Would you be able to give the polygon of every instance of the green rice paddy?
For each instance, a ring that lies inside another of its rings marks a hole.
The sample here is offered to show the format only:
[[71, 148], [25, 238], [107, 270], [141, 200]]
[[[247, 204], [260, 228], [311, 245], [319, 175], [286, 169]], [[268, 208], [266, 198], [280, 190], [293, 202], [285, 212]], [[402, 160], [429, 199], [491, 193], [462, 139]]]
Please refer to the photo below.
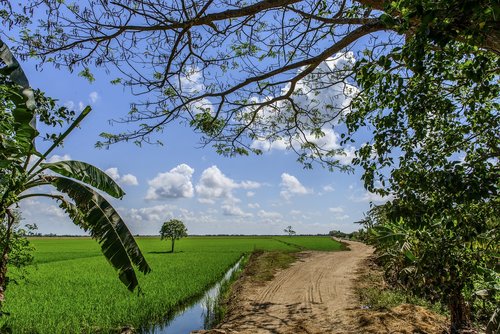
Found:
[[30, 240], [36, 248], [34, 265], [28, 268], [28, 279], [8, 286], [4, 311], [12, 315], [0, 318], [0, 333], [2, 326], [11, 328], [12, 333], [106, 333], [119, 332], [122, 327], [129, 326], [137, 328], [158, 322], [172, 314], [181, 306], [201, 295], [207, 288], [219, 280], [231, 265], [243, 255], [258, 249], [263, 250], [295, 251], [305, 249], [328, 250], [340, 250], [341, 245], [327, 237], [312, 237], [296, 236], [292, 237], [190, 237], [176, 241], [175, 253], [168, 253], [170, 244], [153, 237], [141, 237], [136, 239], [153, 270], [151, 274], [139, 277], [142, 294], [130, 293], [119, 281], [116, 274], [100, 253], [99, 245], [95, 241], [88, 238], [34, 238]]

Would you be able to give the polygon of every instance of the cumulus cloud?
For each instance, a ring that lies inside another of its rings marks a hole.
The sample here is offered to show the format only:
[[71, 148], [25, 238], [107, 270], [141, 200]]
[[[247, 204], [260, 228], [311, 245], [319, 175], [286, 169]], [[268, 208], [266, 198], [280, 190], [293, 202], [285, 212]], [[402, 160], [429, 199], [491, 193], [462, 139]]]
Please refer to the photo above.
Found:
[[323, 188], [322, 188], [324, 192], [332, 192], [336, 189], [332, 188], [334, 187], [330, 185], [325, 185], [327, 186], [323, 186]]
[[[70, 110], [75, 110], [77, 106], [79, 111], [83, 111], [83, 110], [87, 104], [82, 101], [80, 101], [76, 102], [71, 100], [69, 100], [64, 103], [64, 106]], [[90, 102], [90, 104], [95, 104], [100, 98], [100, 97], [97, 91], [93, 91], [89, 94], [88, 98], [88, 102]]]
[[133, 208], [128, 211], [127, 216], [133, 221], [137, 222], [158, 223], [165, 221], [174, 217], [173, 210], [174, 212], [175, 207], [167, 204], [162, 204], [164, 205], [159, 205], [150, 207], [138, 208]]
[[[255, 107], [249, 107], [243, 112], [257, 116], [256, 124], [273, 124], [268, 132], [259, 132], [258, 137], [252, 142], [251, 147], [265, 151], [278, 150], [283, 150], [292, 148], [296, 151], [309, 151], [309, 149], [303, 149], [303, 143], [313, 143], [321, 150], [328, 151], [330, 156], [338, 160], [343, 164], [350, 164], [353, 157], [354, 149], [351, 145], [344, 147], [345, 155], [340, 153], [342, 148], [339, 144], [339, 135], [333, 129], [344, 115], [350, 112], [350, 106], [352, 99], [358, 94], [358, 89], [346, 82], [345, 78], [352, 70], [355, 60], [353, 52], [335, 54], [320, 64], [309, 74], [295, 83], [294, 89], [289, 99], [282, 100], [262, 108], [262, 103], [271, 100], [275, 96], [268, 96], [261, 99], [254, 98]], [[282, 88], [282, 94], [288, 93], [293, 86], [289, 83]], [[311, 134], [317, 128], [321, 128], [322, 134]], [[283, 137], [273, 138], [275, 133], [281, 133]], [[293, 123], [286, 123], [286, 119], [293, 120]], [[298, 123], [300, 130], [294, 128]], [[305, 111], [297, 113], [296, 109]], [[318, 153], [310, 151], [314, 156]], [[314, 118], [314, 123], [310, 120]]]
[[50, 216], [58, 218], [62, 218], [66, 217], [66, 212], [65, 214], [64, 210], [57, 206], [53, 205], [43, 206], [41, 212], [44, 213], [48, 216]]
[[48, 159], [47, 160], [48, 163], [55, 163], [57, 162], [71, 160], [71, 156], [67, 154], [63, 154], [65, 155], [53, 155]]
[[244, 212], [242, 209], [236, 206], [228, 204], [226, 204], [221, 207], [223, 215], [230, 216], [246, 217], [250, 217], [253, 215], [250, 213]]
[[137, 179], [135, 175], [130, 174], [126, 174], [122, 176], [120, 174], [117, 167], [112, 167], [105, 170], [105, 173], [109, 175], [114, 181], [123, 185], [129, 185], [136, 186], [139, 184]]
[[250, 203], [249, 202], [248, 207], [253, 209], [260, 208], [260, 204], [258, 203]]
[[373, 193], [365, 190], [361, 190], [354, 184], [353, 184], [349, 186], [349, 188], [352, 192], [352, 194], [349, 198], [354, 202], [360, 202], [373, 203], [382, 204], [388, 201], [393, 199], [393, 195], [382, 196], [376, 193]]
[[252, 142], [251, 147], [251, 148], [258, 149], [259, 149], [263, 151], [282, 150], [281, 151], [285, 150], [289, 148], [289, 144], [282, 139], [279, 139], [272, 141], [265, 139], [260, 138], [262, 139], [257, 139]]
[[148, 181], [149, 187], [145, 198], [148, 200], [156, 200], [168, 198], [191, 198], [194, 194], [194, 190], [192, 182], [192, 176], [195, 170], [186, 164], [181, 164], [165, 173], [160, 173], [153, 179]]
[[[203, 81], [203, 75], [202, 71], [197, 68], [191, 68], [186, 74], [180, 77], [179, 86], [180, 91], [191, 96], [195, 96], [207, 90]], [[214, 112], [212, 103], [206, 98], [201, 98], [192, 102], [187, 106], [192, 113], [195, 114], [206, 112], [213, 114]]]
[[214, 203], [216, 199], [223, 199], [234, 203], [240, 201], [233, 194], [233, 189], [255, 189], [260, 187], [259, 183], [252, 181], [237, 182], [223, 174], [218, 167], [214, 165], [204, 170], [198, 183], [196, 186], [196, 192], [199, 197], [199, 201], [203, 203]]
[[306, 142], [315, 144], [320, 151], [339, 151], [336, 153], [331, 155], [334, 159], [338, 160], [341, 164], [346, 165], [351, 164], [352, 160], [355, 156], [355, 147], [352, 146], [342, 147], [339, 142], [339, 134], [337, 133], [331, 128], [325, 127], [321, 129], [323, 135], [319, 137], [313, 134], [307, 134], [304, 136], [293, 138], [288, 142], [283, 139], [277, 139], [273, 141], [265, 139], [257, 139], [252, 142], [251, 148], [258, 149], [263, 151], [280, 150], [286, 150], [292, 147], [297, 151], [301, 151], [301, 146]]
[[278, 222], [282, 220], [283, 216], [282, 214], [278, 212], [274, 212], [262, 210], [259, 210], [258, 214], [257, 212], [257, 216], [263, 220], [265, 222], [269, 223], [273, 223]]
[[109, 176], [114, 180], [116, 181], [119, 180], [120, 176], [119, 171], [118, 173], [118, 168], [114, 167], [113, 167], [106, 169], [105, 172]]
[[[71, 100], [68, 100], [64, 105], [67, 109], [72, 110], [78, 109], [79, 111], [83, 111], [84, 107], [85, 109], [85, 104], [81, 101], [75, 102]], [[79, 108], [76, 108], [77, 107]]]
[[364, 202], [383, 203], [384, 203], [392, 199], [392, 196], [382, 196], [378, 194], [366, 191], [358, 200], [359, 201]]
[[21, 207], [23, 208], [22, 212], [23, 216], [25, 216], [29, 218], [34, 217], [40, 217], [40, 215], [45, 215], [46, 217], [58, 219], [65, 218], [67, 217], [66, 213], [62, 209], [55, 205], [46, 203], [47, 202], [41, 202], [37, 200], [29, 199], [21, 202]]
[[68, 101], [63, 105], [68, 109], [71, 110], [73, 110], [75, 106], [75, 102], [71, 100], [70, 100]]
[[295, 195], [302, 195], [311, 193], [312, 191], [303, 186], [299, 180], [294, 176], [284, 172], [281, 176], [281, 185], [282, 189], [280, 194], [283, 198], [288, 199]]
[[345, 210], [341, 207], [333, 207], [329, 208], [329, 211], [333, 213], [343, 213], [344, 211]]
[[96, 103], [99, 98], [99, 94], [95, 91], [92, 91], [89, 95], [89, 100], [92, 104]]
[[122, 176], [120, 182], [123, 184], [128, 185], [132, 185], [136, 186], [139, 184], [137, 178], [137, 177], [132, 174], [126, 174]]

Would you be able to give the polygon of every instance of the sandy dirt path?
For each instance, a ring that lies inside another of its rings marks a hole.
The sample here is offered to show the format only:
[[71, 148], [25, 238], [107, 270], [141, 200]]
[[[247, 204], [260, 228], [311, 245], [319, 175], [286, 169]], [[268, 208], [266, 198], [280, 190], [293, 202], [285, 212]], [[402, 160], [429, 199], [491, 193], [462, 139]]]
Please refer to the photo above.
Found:
[[301, 252], [298, 260], [290, 267], [277, 273], [274, 279], [261, 286], [243, 285], [235, 307], [231, 309], [225, 322], [216, 329], [207, 333], [340, 333], [350, 333], [352, 319], [348, 317], [348, 310], [356, 305], [353, 294], [352, 286], [358, 266], [373, 252], [371, 247], [355, 242], [349, 242], [350, 251], [336, 252]]

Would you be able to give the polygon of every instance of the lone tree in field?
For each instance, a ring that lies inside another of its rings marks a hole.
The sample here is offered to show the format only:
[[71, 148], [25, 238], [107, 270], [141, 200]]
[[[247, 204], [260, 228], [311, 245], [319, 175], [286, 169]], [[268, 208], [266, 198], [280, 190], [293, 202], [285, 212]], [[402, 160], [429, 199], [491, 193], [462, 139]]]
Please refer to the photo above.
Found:
[[288, 234], [290, 236], [295, 235], [296, 233], [296, 231], [294, 231], [291, 225], [287, 227], [284, 230], [284, 232]]
[[182, 221], [175, 219], [171, 219], [163, 224], [160, 231], [161, 240], [167, 239], [171, 239], [171, 252], [174, 253], [174, 248], [175, 240], [181, 239], [183, 237], [187, 237], [187, 229]]

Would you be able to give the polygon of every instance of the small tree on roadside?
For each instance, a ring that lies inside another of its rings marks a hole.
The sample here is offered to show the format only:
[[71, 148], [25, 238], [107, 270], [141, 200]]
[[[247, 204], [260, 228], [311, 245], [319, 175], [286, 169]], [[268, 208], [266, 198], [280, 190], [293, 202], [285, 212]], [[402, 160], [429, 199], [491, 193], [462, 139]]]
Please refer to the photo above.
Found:
[[173, 254], [174, 250], [175, 240], [181, 239], [183, 237], [187, 237], [187, 229], [182, 221], [175, 219], [171, 219], [171, 220], [164, 222], [160, 230], [160, 234], [161, 240], [167, 239], [171, 239], [171, 251]]
[[290, 237], [296, 234], [296, 230], [295, 232], [290, 224], [289, 226], [284, 229], [284, 232], [288, 234]]

